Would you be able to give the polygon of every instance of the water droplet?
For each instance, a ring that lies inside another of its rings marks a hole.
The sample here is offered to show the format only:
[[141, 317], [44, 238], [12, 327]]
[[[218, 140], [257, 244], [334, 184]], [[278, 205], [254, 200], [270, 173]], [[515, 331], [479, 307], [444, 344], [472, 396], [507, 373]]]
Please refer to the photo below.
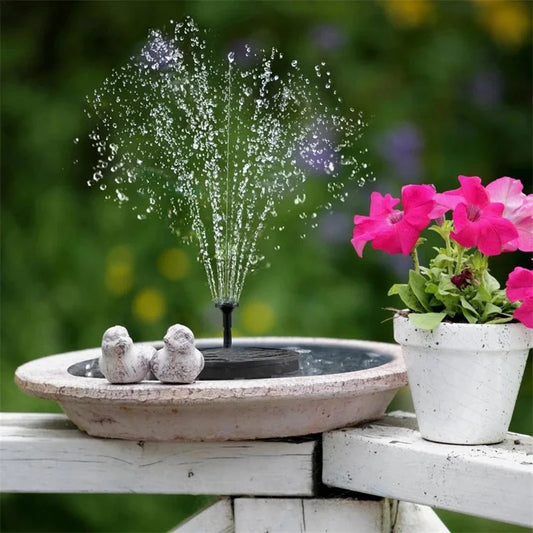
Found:
[[291, 66], [295, 68], [298, 66], [298, 62], [297, 60], [293, 60], [291, 63]]
[[235, 59], [235, 55], [233, 51], [230, 51], [227, 56], [228, 61], [229, 63], [233, 63]]
[[79, 142], [79, 138], [75, 138], [73, 141], [74, 144], [78, 144]]

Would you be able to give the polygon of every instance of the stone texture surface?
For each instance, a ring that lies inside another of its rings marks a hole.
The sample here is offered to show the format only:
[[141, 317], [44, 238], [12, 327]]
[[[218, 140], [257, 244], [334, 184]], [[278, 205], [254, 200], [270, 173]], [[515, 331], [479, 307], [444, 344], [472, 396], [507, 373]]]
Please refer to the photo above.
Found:
[[190, 329], [180, 324], [175, 324], [169, 328], [164, 338], [164, 346], [155, 353], [151, 360], [151, 369], [155, 377], [163, 383], [193, 383], [204, 368], [204, 358], [201, 352], [195, 348], [194, 339], [194, 335]]
[[99, 362], [100, 369], [109, 382], [119, 384], [140, 382], [146, 378], [149, 372], [150, 362], [156, 350], [153, 347], [144, 345], [140, 346], [134, 345], [133, 341], [129, 335], [127, 329], [122, 326], [114, 326], [107, 329], [102, 338], [102, 350]]
[[[334, 346], [342, 345], [387, 352], [394, 358], [390, 363], [366, 370], [319, 376], [305, 376], [249, 380], [201, 381], [185, 385], [168, 385], [149, 381], [127, 385], [113, 385], [101, 379], [76, 377], [68, 373], [67, 368], [72, 364], [96, 357], [99, 350], [92, 349], [50, 356], [27, 363], [17, 370], [15, 379], [19, 387], [28, 394], [58, 401], [69, 418], [81, 429], [94, 436], [139, 440], [235, 440], [295, 436], [321, 432], [381, 417], [396, 391], [407, 382], [404, 362], [398, 345], [354, 340], [295, 338], [273, 338], [241, 338], [236, 343], [264, 345], [269, 341], [276, 342], [281, 341], [291, 345], [314, 342]], [[197, 343], [198, 348], [219, 343], [219, 339], [207, 339]], [[135, 346], [153, 346], [149, 343]]]

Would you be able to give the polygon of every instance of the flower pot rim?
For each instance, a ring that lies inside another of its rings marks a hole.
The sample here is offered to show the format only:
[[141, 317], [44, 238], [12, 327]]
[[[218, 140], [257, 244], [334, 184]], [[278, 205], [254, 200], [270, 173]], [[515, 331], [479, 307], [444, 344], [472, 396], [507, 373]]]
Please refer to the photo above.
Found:
[[[433, 330], [424, 330], [413, 325], [413, 328], [423, 331], [434, 331], [442, 326], [449, 327], [456, 327], [472, 328], [476, 327], [481, 328], [507, 328], [515, 326], [519, 329], [530, 329], [522, 323], [518, 321], [515, 321], [503, 323], [477, 323], [459, 322], [455, 322], [448, 320], [444, 320]], [[394, 322], [396, 320], [409, 322], [409, 316], [402, 313], [410, 313], [406, 310], [400, 313], [396, 313], [393, 317]]]
[[533, 347], [533, 329], [528, 328], [520, 322], [512, 322], [500, 324], [478, 324], [447, 322], [443, 322], [432, 330], [426, 330], [419, 328], [412, 324], [407, 316], [396, 314], [393, 321], [394, 337], [399, 344], [420, 345], [428, 347], [441, 347], [453, 349], [465, 349], [465, 343], [476, 347], [476, 351], [506, 351], [516, 349]]

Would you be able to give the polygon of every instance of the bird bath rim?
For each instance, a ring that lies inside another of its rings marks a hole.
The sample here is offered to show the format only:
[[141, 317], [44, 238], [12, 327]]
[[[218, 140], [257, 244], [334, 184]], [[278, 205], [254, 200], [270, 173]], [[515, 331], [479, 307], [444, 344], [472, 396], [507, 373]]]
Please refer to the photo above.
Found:
[[[287, 345], [310, 344], [351, 347], [384, 353], [391, 357], [391, 361], [372, 368], [333, 374], [250, 379], [201, 380], [191, 384], [170, 385], [154, 381], [145, 381], [135, 384], [112, 384], [101, 378], [80, 377], [67, 372], [71, 365], [98, 356], [100, 349], [96, 348], [45, 357], [25, 364], [16, 370], [15, 380], [20, 389], [33, 396], [57, 401], [73, 423], [91, 436], [141, 441], [217, 441], [291, 437], [323, 432], [380, 418], [399, 388], [407, 384], [406, 370], [400, 347], [393, 344], [357, 340], [301, 337], [249, 337], [236, 339], [234, 344], [264, 344], [270, 342], [281, 342]], [[220, 343], [220, 339], [197, 340], [197, 347]]]
[[[292, 344], [313, 343], [333, 346], [350, 344], [355, 347], [384, 352], [393, 358], [390, 362], [372, 368], [332, 374], [251, 379], [213, 380], [200, 380], [190, 384], [169, 385], [153, 381], [145, 381], [133, 384], [111, 384], [101, 378], [79, 377], [68, 373], [70, 365], [99, 356], [100, 348], [93, 348], [48, 356], [25, 363], [16, 370], [15, 379], [18, 386], [28, 394], [47, 399], [58, 400], [63, 397], [88, 401], [118, 401], [122, 403], [136, 403], [140, 401], [163, 405], [180, 401], [187, 403], [197, 403], [230, 400], [236, 399], [235, 390], [239, 390], [248, 398], [277, 397], [281, 398], [338, 397], [390, 389], [391, 385], [400, 387], [407, 383], [405, 366], [398, 346], [393, 344], [352, 339], [339, 339], [315, 337], [242, 337], [234, 340], [235, 346], [246, 344], [263, 344], [267, 342]], [[221, 342], [218, 338], [197, 339], [197, 348]], [[138, 344], [158, 345], [154, 341]]]

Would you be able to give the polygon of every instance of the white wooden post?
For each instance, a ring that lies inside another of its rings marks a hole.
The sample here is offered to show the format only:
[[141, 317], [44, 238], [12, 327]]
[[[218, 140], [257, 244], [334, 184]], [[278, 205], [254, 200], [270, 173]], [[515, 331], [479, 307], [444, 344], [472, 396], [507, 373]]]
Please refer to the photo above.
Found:
[[168, 533], [231, 533], [235, 532], [232, 503], [230, 498], [223, 498], [201, 510]]
[[353, 498], [326, 498], [322, 499], [278, 498], [234, 498], [234, 511], [235, 533], [285, 533], [289, 532], [310, 533], [346, 533], [350, 532], [363, 533], [450, 533], [434, 512], [429, 508], [385, 499], [381, 500], [364, 500]]

